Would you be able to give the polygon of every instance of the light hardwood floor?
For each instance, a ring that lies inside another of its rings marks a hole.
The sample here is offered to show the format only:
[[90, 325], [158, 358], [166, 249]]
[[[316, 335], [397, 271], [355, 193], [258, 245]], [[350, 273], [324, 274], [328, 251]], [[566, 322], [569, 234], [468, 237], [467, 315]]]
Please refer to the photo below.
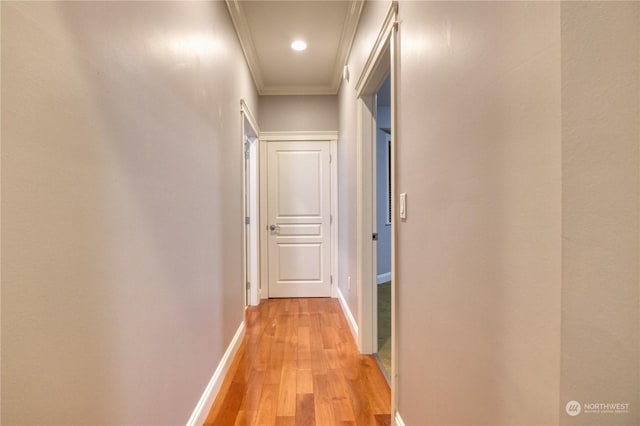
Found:
[[272, 425], [361, 426], [390, 425], [390, 389], [374, 358], [360, 355], [337, 299], [269, 299], [257, 307], [248, 308], [246, 318], [246, 335], [216, 400], [206, 420], [206, 425], [250, 425], [261, 426]]

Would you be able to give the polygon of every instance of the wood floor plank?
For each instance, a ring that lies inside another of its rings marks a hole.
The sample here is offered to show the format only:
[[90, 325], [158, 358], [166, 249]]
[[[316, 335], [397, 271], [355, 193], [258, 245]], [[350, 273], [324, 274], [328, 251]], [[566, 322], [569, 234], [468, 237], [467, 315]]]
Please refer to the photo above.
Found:
[[334, 410], [334, 415], [337, 421], [355, 421], [355, 417], [352, 404], [346, 389], [346, 385], [344, 376], [340, 370], [329, 370], [327, 375], [328, 379], [329, 389], [332, 399], [332, 403]]
[[373, 357], [360, 355], [338, 301], [334, 299], [271, 299], [262, 302], [260, 306], [247, 309], [245, 337], [231, 366], [205, 424], [244, 426], [338, 425], [347, 426], [374, 426], [390, 424], [390, 391], [385, 379]]
[[234, 426], [255, 426], [257, 412], [253, 410], [244, 410], [240, 409], [238, 415], [235, 421]]
[[287, 417], [288, 416], [294, 416], [296, 411], [296, 406], [297, 372], [295, 368], [289, 368], [285, 367], [282, 371], [281, 376], [278, 401], [277, 416]]
[[293, 416], [277, 416], [275, 425], [278, 426], [295, 426], [295, 417]]
[[223, 408], [213, 422], [214, 425], [227, 426], [225, 425], [233, 426], [235, 423], [246, 387], [245, 383], [236, 382], [232, 382], [227, 392], [224, 403]]
[[315, 375], [313, 378], [314, 388], [315, 392], [313, 394], [314, 398], [315, 418], [316, 425], [334, 425], [336, 422], [332, 401], [331, 394], [329, 387], [327, 375]]
[[267, 367], [271, 354], [271, 350], [273, 343], [274, 337], [264, 334], [261, 338], [256, 341], [251, 341], [250, 344], [254, 344], [258, 346], [254, 363], [252, 365], [253, 368], [259, 370], [266, 371]]
[[256, 424], [262, 426], [270, 426], [275, 425], [277, 413], [277, 407], [279, 386], [272, 384], [265, 384], [263, 386], [259, 405], [256, 417]]
[[309, 299], [301, 298], [302, 299], [298, 299], [300, 308], [299, 314], [300, 312], [300, 317], [302, 317], [304, 315], [308, 315], [309, 309], [309, 305], [308, 303]]
[[257, 411], [260, 402], [263, 383], [264, 385], [265, 371], [253, 370], [247, 383], [246, 391], [240, 407], [240, 411]]
[[306, 326], [301, 326], [297, 328], [298, 343], [297, 366], [299, 370], [306, 369], [311, 369], [311, 360], [310, 337], [310, 328]]
[[361, 425], [375, 424], [375, 419], [374, 419], [369, 398], [362, 398], [361, 395], [367, 395], [364, 381], [362, 377], [362, 370], [366, 364], [361, 359], [357, 361], [358, 367], [356, 370], [356, 379], [345, 377], [346, 389], [350, 399], [355, 417], [356, 424]]
[[297, 400], [295, 418], [295, 426], [312, 426], [316, 425], [315, 418], [315, 411], [314, 394], [297, 394]]
[[312, 373], [310, 369], [298, 369], [297, 374], [296, 393], [313, 393], [314, 391], [313, 382], [313, 378]]
[[337, 350], [332, 348], [333, 349], [325, 349], [324, 353], [326, 358], [327, 366], [328, 369], [336, 369], [340, 368], [340, 366], [341, 360]]
[[387, 413], [388, 409], [388, 403], [387, 396], [390, 391], [386, 380], [381, 372], [377, 362], [373, 357], [366, 358], [366, 368], [362, 374], [361, 379], [369, 401], [370, 406], [374, 415], [383, 415]]
[[298, 326], [301, 327], [309, 327], [310, 325], [311, 318], [311, 314], [308, 312], [301, 312], [298, 318]]
[[386, 414], [384, 415], [374, 415], [375, 420], [377, 426], [391, 426], [391, 416]]
[[267, 365], [267, 369], [266, 384], [279, 384], [280, 382], [283, 365], [284, 353], [284, 342], [276, 340], [272, 345], [271, 350], [271, 354]]

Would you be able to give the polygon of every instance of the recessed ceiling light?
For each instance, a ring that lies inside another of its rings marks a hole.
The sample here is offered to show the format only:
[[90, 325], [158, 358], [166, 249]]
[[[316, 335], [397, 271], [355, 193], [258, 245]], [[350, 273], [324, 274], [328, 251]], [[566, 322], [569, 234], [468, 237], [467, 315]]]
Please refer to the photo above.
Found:
[[307, 43], [301, 40], [296, 40], [291, 44], [291, 48], [296, 51], [302, 51], [306, 49], [307, 47]]

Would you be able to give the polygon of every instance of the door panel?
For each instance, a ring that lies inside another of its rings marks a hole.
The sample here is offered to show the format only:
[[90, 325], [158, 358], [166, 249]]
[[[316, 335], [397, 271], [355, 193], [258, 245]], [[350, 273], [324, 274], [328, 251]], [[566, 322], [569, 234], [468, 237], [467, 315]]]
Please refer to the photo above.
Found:
[[278, 244], [279, 267], [278, 268], [279, 273], [278, 280], [282, 282], [291, 281], [302, 282], [300, 281], [311, 282], [318, 282], [322, 280], [322, 249], [321, 244]]
[[276, 150], [275, 157], [277, 172], [276, 198], [278, 207], [276, 213], [278, 218], [295, 217], [313, 217], [318, 218], [322, 216], [321, 193], [322, 189], [321, 184], [322, 172], [321, 163], [322, 151], [294, 150], [289, 151], [285, 148]]
[[329, 297], [331, 293], [330, 274], [330, 143], [326, 142], [269, 142], [267, 172], [268, 199], [269, 249], [269, 297]]

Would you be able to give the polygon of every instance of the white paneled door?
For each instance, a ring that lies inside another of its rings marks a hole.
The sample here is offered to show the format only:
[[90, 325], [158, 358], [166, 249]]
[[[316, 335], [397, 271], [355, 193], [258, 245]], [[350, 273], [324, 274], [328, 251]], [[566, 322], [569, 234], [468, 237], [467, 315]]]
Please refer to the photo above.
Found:
[[269, 297], [331, 297], [330, 273], [331, 269], [330, 191], [331, 187], [330, 142], [288, 141], [287, 142], [268, 142], [267, 176], [268, 194], [268, 230]]

